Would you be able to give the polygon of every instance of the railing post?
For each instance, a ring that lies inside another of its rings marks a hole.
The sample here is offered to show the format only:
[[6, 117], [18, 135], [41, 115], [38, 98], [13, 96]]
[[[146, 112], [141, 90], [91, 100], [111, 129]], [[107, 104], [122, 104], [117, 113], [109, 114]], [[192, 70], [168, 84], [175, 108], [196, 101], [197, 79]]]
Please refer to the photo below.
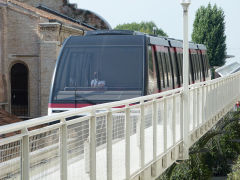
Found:
[[22, 180], [29, 180], [30, 178], [29, 173], [30, 169], [29, 152], [29, 140], [28, 129], [26, 128], [24, 129], [23, 129], [21, 133], [24, 134], [24, 135], [22, 139], [21, 147], [22, 151], [21, 162], [22, 162], [21, 165], [21, 176]]
[[210, 121], [213, 117], [213, 113], [214, 109], [213, 108], [214, 94], [214, 86], [213, 88], [214, 84], [211, 84], [209, 89], [210, 91], [209, 95], [210, 94], [209, 100], [210, 98], [208, 113], [209, 111], [209, 118], [206, 120], [208, 121], [207, 126], [210, 127]]
[[173, 108], [172, 111], [172, 129], [173, 137], [172, 135], [173, 141], [173, 145], [175, 145], [176, 141], [176, 109], [175, 96], [173, 96], [173, 98], [172, 103], [173, 101], [172, 108]]
[[61, 124], [60, 131], [60, 176], [61, 180], [67, 180], [68, 175], [67, 174], [67, 127], [65, 118], [61, 120], [62, 126]]
[[188, 8], [190, 4], [190, 1], [182, 1], [181, 6], [182, 4], [183, 10], [183, 30], [184, 34], [183, 43], [183, 111], [184, 109], [183, 116], [183, 141], [183, 159], [188, 159], [189, 157], [189, 139], [190, 141], [189, 132], [189, 53], [188, 34]]
[[195, 87], [192, 91], [193, 95], [193, 100], [192, 98], [193, 102], [193, 118], [192, 116], [193, 120], [192, 118], [193, 123], [192, 127], [193, 125], [193, 132], [195, 130], [196, 126], [196, 107], [197, 109], [196, 102], [196, 89]]
[[153, 161], [151, 173], [152, 177], [155, 177], [156, 175], [156, 168], [157, 152], [157, 127], [158, 123], [157, 112], [157, 104], [155, 98], [152, 103], [152, 118], [153, 134]]
[[154, 163], [156, 161], [157, 153], [157, 107], [156, 100], [154, 100], [152, 106], [153, 115], [152, 115], [153, 131], [153, 159]]
[[[217, 83], [217, 89], [218, 87], [217, 92], [217, 97], [222, 97], [220, 96], [221, 92], [221, 89], [220, 82]], [[217, 113], [221, 112], [220, 111], [220, 98], [217, 98]]]
[[212, 104], [211, 102], [212, 110], [211, 119], [215, 116], [216, 110], [215, 112], [216, 106], [215, 102], [216, 104], [216, 84], [215, 82], [212, 86]]
[[180, 139], [183, 139], [183, 94], [181, 94], [180, 97]]
[[125, 130], [126, 130], [125, 137], [125, 175], [127, 180], [130, 178], [130, 109], [128, 104], [125, 111], [126, 115]]
[[89, 131], [90, 139], [90, 157], [89, 155], [90, 159], [90, 180], [96, 180], [96, 115], [94, 110], [91, 114], [89, 125], [90, 128], [89, 129], [90, 133]]
[[204, 123], [205, 125], [207, 121], [209, 116], [208, 113], [209, 105], [208, 100], [209, 102], [208, 98], [209, 92], [208, 93], [209, 85], [207, 85], [206, 84], [205, 89], [204, 93], [205, 91], [204, 104], [204, 115], [205, 115], [204, 119]]
[[200, 124], [199, 120], [200, 118], [199, 119], [200, 113], [200, 99], [199, 98], [200, 94], [200, 90], [199, 89], [201, 88], [198, 88], [197, 91], [197, 115], [196, 122], [197, 120], [196, 124], [197, 128], [199, 128], [199, 124]]
[[145, 139], [144, 135], [145, 137], [144, 129], [145, 125], [144, 110], [144, 101], [141, 101], [140, 104], [141, 111], [140, 114], [141, 112], [140, 127], [140, 165], [141, 169], [144, 168], [145, 156]]
[[113, 126], [112, 119], [112, 113], [111, 109], [108, 110], [107, 119], [107, 156], [106, 154], [107, 158], [107, 180], [112, 180], [112, 130]]
[[167, 106], [167, 102], [165, 97], [163, 101], [164, 105], [164, 112], [163, 127], [163, 142], [164, 140], [163, 145], [164, 153], [166, 153], [167, 149], [167, 113], [168, 111]]

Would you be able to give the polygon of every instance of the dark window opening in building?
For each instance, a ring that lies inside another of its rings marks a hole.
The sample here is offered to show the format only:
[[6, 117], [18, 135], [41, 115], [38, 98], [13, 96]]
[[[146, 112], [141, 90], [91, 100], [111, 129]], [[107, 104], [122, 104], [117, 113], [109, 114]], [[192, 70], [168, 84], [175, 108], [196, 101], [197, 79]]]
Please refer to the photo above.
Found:
[[11, 69], [11, 113], [18, 116], [28, 116], [28, 71], [27, 67], [24, 64], [18, 63], [14, 65], [13, 65]]

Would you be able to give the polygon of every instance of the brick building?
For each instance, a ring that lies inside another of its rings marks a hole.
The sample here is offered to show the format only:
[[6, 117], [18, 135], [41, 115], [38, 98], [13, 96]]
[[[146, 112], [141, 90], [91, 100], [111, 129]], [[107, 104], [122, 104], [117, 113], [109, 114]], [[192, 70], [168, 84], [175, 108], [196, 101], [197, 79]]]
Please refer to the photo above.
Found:
[[[48, 98], [52, 76], [58, 54], [64, 39], [71, 35], [83, 35], [85, 31], [93, 30], [93, 27], [97, 28], [106, 29], [111, 28], [103, 19], [95, 14], [88, 11], [84, 14], [85, 10], [76, 9], [75, 5], [70, 4], [65, 0], [0, 0], [0, 105], [4, 109], [18, 116], [28, 117], [32, 118], [48, 114], [47, 113]], [[81, 23], [83, 21], [75, 21], [73, 18], [77, 18], [81, 20], [87, 17], [91, 17], [89, 22]], [[50, 11], [43, 8], [37, 8], [40, 3], [51, 10]], [[72, 18], [68, 18], [67, 16], [71, 16]], [[85, 15], [90, 13], [90, 16]], [[59, 12], [63, 14], [58, 14]]]

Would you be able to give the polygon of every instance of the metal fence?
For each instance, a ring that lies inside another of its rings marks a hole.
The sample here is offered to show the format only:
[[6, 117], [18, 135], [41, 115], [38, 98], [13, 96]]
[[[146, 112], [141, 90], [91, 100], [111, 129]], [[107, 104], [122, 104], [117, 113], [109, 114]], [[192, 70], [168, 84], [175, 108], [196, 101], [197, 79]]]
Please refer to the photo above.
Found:
[[183, 133], [186, 129], [183, 119], [183, 94], [181, 88], [157, 94], [116, 102], [92, 106], [61, 113], [55, 115], [38, 118], [22, 122], [0, 127], [0, 180], [15, 179], [32, 180], [43, 179], [82, 179], [86, 180], [137, 179], [141, 176], [147, 179], [153, 179], [158, 176], [175, 161], [182, 158], [184, 150], [197, 141], [203, 135], [226, 113], [233, 107], [235, 102], [239, 99], [240, 73], [225, 78], [221, 78], [206, 82], [195, 84], [190, 86], [189, 103], [189, 117], [190, 121], [188, 131], [189, 141], [183, 141]]

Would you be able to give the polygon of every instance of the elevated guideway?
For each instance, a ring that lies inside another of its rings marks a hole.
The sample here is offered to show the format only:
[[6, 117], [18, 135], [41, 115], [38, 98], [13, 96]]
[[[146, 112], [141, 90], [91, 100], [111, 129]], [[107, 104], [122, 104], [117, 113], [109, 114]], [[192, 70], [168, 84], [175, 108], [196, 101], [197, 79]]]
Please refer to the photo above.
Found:
[[[190, 122], [188, 129], [184, 122], [183, 115], [183, 101], [184, 101], [182, 88], [147, 96], [116, 102], [92, 106], [44, 117], [37, 118], [22, 122], [0, 127], [0, 180], [13, 179], [35, 180], [40, 179], [52, 179], [73, 180], [78, 179], [91, 180], [100, 179], [98, 180], [147, 179], [155, 179], [160, 175], [177, 160], [184, 158], [183, 154], [208, 131], [228, 112], [233, 108], [235, 104], [240, 98], [240, 72], [235, 74], [222, 78], [196, 84], [190, 86], [189, 105], [188, 109]], [[187, 130], [189, 137], [184, 140], [183, 135]]]

